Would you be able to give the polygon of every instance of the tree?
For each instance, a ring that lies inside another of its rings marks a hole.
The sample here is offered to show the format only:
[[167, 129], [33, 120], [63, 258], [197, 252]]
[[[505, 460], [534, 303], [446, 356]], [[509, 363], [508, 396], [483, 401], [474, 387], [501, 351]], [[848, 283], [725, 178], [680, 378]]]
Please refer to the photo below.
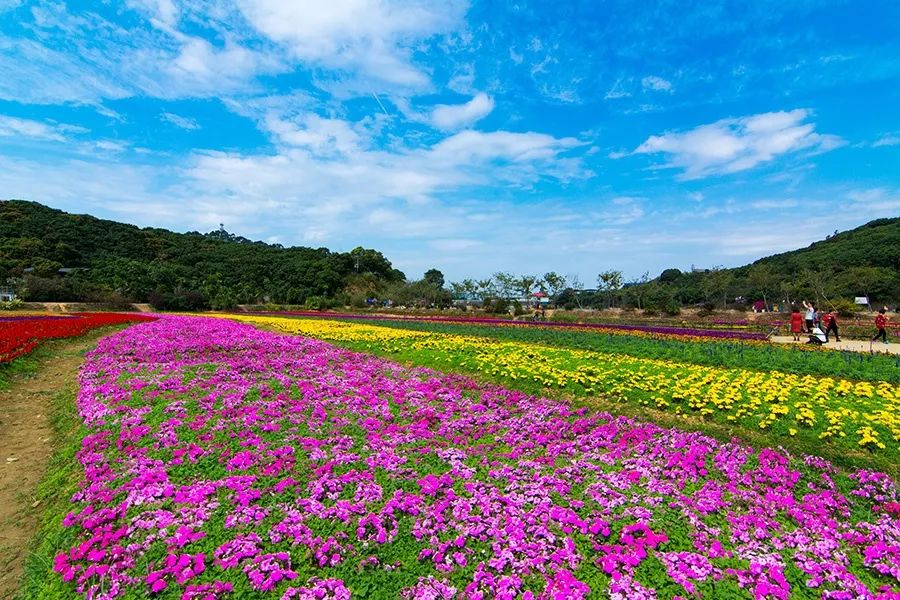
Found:
[[643, 299], [647, 292], [647, 285], [650, 280], [649, 271], [645, 271], [639, 278], [634, 279], [629, 282], [630, 285], [628, 289], [630, 294], [633, 296], [636, 302], [636, 308], [640, 310], [643, 308]]
[[855, 289], [856, 289], [868, 298], [870, 298], [870, 294], [872, 290], [877, 284], [881, 276], [879, 268], [865, 266], [863, 267], [857, 267], [849, 269], [846, 274], [846, 278], [851, 281]]
[[667, 284], [672, 283], [676, 281], [682, 276], [682, 272], [676, 268], [670, 268], [663, 270], [658, 279], [661, 284]]
[[613, 294], [622, 287], [623, 279], [623, 272], [616, 270], [608, 270], [598, 274], [598, 287], [601, 291], [605, 291], [607, 295], [607, 307], [611, 307], [613, 304]]
[[492, 278], [487, 278], [475, 282], [476, 293], [478, 300], [483, 301], [488, 297], [492, 296], [496, 291], [494, 282]]
[[774, 290], [777, 283], [777, 278], [774, 271], [771, 266], [765, 263], [756, 263], [750, 269], [748, 273], [748, 282], [754, 291], [761, 294], [767, 310], [769, 310], [769, 304], [767, 299], [767, 295]]
[[529, 297], [532, 293], [538, 279], [536, 276], [528, 275], [522, 275], [517, 279], [518, 286], [518, 290], [522, 295], [523, 299]]
[[705, 274], [701, 284], [701, 288], [707, 300], [721, 296], [723, 303], [723, 308], [727, 307], [727, 301], [728, 293], [734, 281], [734, 276], [731, 271], [727, 270], [720, 266], [716, 266]]
[[584, 285], [580, 278], [577, 274], [568, 275], [568, 279], [570, 283], [569, 287], [573, 290], [574, 296], [575, 301], [579, 308], [579, 309], [583, 308], [581, 296], [584, 290]]
[[437, 288], [443, 288], [445, 281], [443, 273], [439, 269], [432, 268], [424, 273], [423, 280]]
[[47, 278], [52, 277], [57, 275], [59, 270], [63, 266], [61, 263], [41, 257], [33, 259], [31, 267], [35, 276]]
[[552, 271], [544, 274], [543, 280], [546, 285], [551, 298], [553, 298], [555, 304], [557, 296], [567, 287], [567, 281], [566, 277], [555, 272]]
[[508, 299], [514, 296], [519, 285], [518, 278], [509, 272], [496, 272], [493, 277], [496, 291], [503, 299]]

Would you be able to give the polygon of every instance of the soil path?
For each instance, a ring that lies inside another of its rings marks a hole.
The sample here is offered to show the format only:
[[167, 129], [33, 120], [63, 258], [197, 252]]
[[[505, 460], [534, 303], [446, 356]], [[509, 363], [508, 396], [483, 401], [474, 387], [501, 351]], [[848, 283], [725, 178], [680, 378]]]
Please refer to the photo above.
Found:
[[[845, 339], [840, 342], [831, 341], [823, 346], [828, 349], [852, 351], [857, 352], [868, 352], [872, 351], [880, 353], [900, 354], [900, 343], [893, 343], [885, 344], [879, 341], [872, 344], [867, 340], [847, 340]], [[804, 342], [809, 337], [804, 334], [801, 338], [802, 342], [794, 342], [792, 336], [772, 336], [771, 340], [778, 343], [793, 344], [799, 344]]]
[[8, 389], [0, 389], [0, 598], [12, 598], [19, 589], [28, 545], [35, 531], [42, 508], [35, 503], [34, 493], [44, 473], [53, 449], [53, 431], [50, 420], [51, 401], [56, 395], [75, 388], [77, 376], [85, 351], [93, 347], [102, 335], [92, 334], [77, 339], [54, 342], [49, 355], [41, 360], [36, 371], [28, 375], [14, 376]]

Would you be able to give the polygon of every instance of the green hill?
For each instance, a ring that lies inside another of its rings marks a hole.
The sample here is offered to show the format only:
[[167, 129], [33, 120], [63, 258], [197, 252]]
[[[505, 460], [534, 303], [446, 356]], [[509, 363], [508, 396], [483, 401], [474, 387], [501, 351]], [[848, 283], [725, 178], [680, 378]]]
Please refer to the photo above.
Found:
[[896, 303], [900, 297], [900, 217], [875, 220], [854, 229], [836, 234], [805, 248], [765, 257], [745, 266], [702, 273], [683, 273], [675, 269], [668, 269], [650, 284], [681, 303], [690, 304], [705, 301], [719, 303], [741, 296], [750, 301], [766, 298], [770, 303], [805, 299], [829, 302], [852, 299], [857, 296], [868, 296], [874, 304]]
[[364, 277], [370, 280], [388, 282], [402, 281], [404, 277], [379, 251], [357, 248], [348, 253], [336, 253], [324, 248], [284, 247], [246, 239], [221, 230], [208, 233], [176, 233], [162, 229], [142, 228], [85, 215], [71, 214], [32, 202], [9, 200], [0, 202], [0, 284], [9, 277], [24, 282], [24, 299], [36, 301], [148, 301], [158, 306], [173, 309], [227, 307], [237, 303], [270, 302], [299, 304], [316, 297], [336, 297], [352, 280]]

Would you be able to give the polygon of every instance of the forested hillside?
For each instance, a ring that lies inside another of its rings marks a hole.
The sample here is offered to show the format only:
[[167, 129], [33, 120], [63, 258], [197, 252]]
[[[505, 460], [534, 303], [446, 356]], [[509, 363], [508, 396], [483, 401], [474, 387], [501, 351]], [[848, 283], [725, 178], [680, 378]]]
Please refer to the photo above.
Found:
[[637, 287], [650, 295], [660, 295], [666, 300], [687, 304], [705, 301], [720, 304], [733, 301], [734, 297], [741, 296], [751, 301], [765, 298], [769, 303], [799, 300], [803, 298], [823, 302], [848, 301], [857, 296], [869, 296], [873, 303], [896, 303], [900, 298], [900, 218], [876, 220], [854, 229], [836, 234], [802, 249], [769, 256], [738, 268], [685, 273], [675, 269], [667, 269], [655, 280]]
[[[10, 200], [0, 202], [0, 283], [8, 278], [16, 278], [26, 301], [148, 301], [160, 307], [175, 309], [230, 306], [236, 303], [266, 301], [297, 304], [316, 297], [333, 297], [339, 294], [352, 279], [363, 276], [381, 282], [396, 282], [405, 278], [379, 251], [357, 248], [348, 253], [336, 253], [324, 248], [286, 247], [253, 241], [220, 230], [205, 234], [194, 232], [182, 234], [156, 228], [142, 228], [89, 216], [71, 214], [32, 202]], [[61, 276], [59, 269], [75, 269]]]

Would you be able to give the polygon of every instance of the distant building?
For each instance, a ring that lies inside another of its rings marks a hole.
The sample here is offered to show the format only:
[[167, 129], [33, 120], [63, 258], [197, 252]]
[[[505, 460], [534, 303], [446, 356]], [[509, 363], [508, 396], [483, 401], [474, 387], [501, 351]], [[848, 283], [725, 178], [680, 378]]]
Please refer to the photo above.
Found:
[[16, 294], [14, 289], [9, 287], [0, 287], [0, 302], [8, 302], [12, 301], [16, 299]]
[[694, 273], [707, 273], [711, 270], [709, 269], [697, 267], [693, 264], [691, 266], [691, 272]]

